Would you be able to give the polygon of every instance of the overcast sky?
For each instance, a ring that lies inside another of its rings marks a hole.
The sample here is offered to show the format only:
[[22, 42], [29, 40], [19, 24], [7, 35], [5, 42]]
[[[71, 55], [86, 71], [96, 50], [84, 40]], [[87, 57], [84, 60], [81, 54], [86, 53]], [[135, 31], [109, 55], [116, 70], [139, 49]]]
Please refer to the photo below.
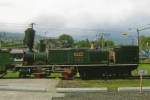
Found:
[[73, 35], [89, 34], [93, 33], [102, 32], [108, 32], [112, 33], [119, 32], [123, 32], [128, 31], [128, 28], [132, 27], [132, 28], [150, 24], [150, 0], [0, 0], [0, 31], [18, 31], [22, 32], [26, 28], [28, 24], [32, 22], [36, 23], [35, 27], [38, 33], [42, 33], [40, 34], [46, 33], [46, 35], [50, 36], [54, 36], [58, 35], [62, 33], [67, 33]]

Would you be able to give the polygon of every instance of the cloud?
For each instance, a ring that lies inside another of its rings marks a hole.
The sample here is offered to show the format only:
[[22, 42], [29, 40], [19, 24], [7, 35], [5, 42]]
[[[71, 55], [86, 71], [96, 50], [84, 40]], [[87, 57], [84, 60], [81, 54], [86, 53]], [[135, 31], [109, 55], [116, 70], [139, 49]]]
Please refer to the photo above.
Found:
[[46, 26], [48, 27], [46, 28], [60, 28], [65, 26], [66, 22], [65, 18], [63, 18], [65, 17], [57, 14], [49, 14], [51, 15], [47, 14], [43, 14], [41, 15], [37, 16], [39, 17], [34, 18], [33, 22], [37, 23], [37, 25], [41, 27], [45, 25]]
[[[82, 36], [85, 34], [90, 36], [91, 34], [96, 33], [94, 34], [101, 32], [109, 32], [114, 34], [117, 33], [121, 32], [128, 31], [128, 28], [133, 27], [138, 27], [142, 25], [145, 25], [150, 23], [150, 18], [149, 20], [150, 14], [149, 10], [150, 8], [150, 1], [148, 0], [143, 1], [141, 0], [87, 0], [35, 0], [6, 0], [8, 2], [4, 2], [5, 0], [1, 0], [0, 5], [9, 6], [9, 8], [5, 7], [2, 8], [4, 9], [0, 9], [1, 14], [0, 18], [0, 22], [6, 23], [11, 22], [18, 24], [19, 23], [24, 23], [28, 24], [31, 22], [35, 22], [36, 24], [35, 28], [37, 29], [37, 34], [42, 34], [47, 31], [47, 35], [52, 36], [56, 36], [63, 33], [67, 33], [72, 35], [75, 36]], [[5, 26], [4, 30], [10, 29], [11, 28], [7, 26], [9, 25]], [[16, 29], [19, 32], [21, 28], [22, 30], [22, 26], [18, 29], [18, 25]], [[10, 4], [15, 5], [15, 7], [11, 7]], [[16, 25], [14, 25], [13, 30], [14, 32]]]
[[0, 7], [14, 7], [16, 6], [12, 3], [8, 2], [0, 2]]

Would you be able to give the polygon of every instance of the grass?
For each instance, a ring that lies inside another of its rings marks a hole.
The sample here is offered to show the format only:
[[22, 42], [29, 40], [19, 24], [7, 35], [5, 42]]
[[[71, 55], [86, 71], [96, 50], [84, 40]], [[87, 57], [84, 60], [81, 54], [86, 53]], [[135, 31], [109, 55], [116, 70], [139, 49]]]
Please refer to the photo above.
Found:
[[140, 64], [138, 69], [142, 69], [147, 70], [149, 76], [150, 74], [150, 64]]
[[150, 64], [139, 64], [138, 69], [134, 70], [132, 73], [132, 75], [136, 76], [137, 74], [138, 76], [138, 71], [141, 70], [146, 70], [147, 71], [147, 75], [150, 75]]
[[3, 77], [6, 78], [18, 78], [19, 76], [19, 72], [7, 72], [7, 74]]

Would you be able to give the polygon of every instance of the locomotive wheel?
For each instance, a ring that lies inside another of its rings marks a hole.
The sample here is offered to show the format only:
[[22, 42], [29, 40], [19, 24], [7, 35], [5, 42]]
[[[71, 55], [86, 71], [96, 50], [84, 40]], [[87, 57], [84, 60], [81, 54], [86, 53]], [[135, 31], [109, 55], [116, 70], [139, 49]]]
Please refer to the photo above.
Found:
[[64, 68], [64, 72], [62, 73], [63, 79], [67, 80], [71, 80], [74, 79], [74, 78], [76, 74], [76, 72], [74, 68]]

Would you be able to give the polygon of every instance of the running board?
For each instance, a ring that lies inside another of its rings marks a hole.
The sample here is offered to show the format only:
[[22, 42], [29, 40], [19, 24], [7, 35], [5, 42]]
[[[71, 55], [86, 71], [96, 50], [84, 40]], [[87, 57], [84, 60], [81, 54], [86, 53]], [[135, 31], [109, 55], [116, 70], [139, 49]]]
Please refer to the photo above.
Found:
[[15, 66], [18, 68], [22, 68], [22, 67], [26, 68], [39, 67], [47, 68], [52, 67], [89, 67], [92, 66], [90, 67], [94, 66], [97, 67], [100, 66], [98, 67], [102, 66], [103, 67], [108, 66], [106, 67], [111, 66], [109, 67], [113, 66], [117, 66], [115, 67], [120, 66], [138, 66], [138, 64], [90, 64], [86, 65], [38, 65], [24, 66]]

